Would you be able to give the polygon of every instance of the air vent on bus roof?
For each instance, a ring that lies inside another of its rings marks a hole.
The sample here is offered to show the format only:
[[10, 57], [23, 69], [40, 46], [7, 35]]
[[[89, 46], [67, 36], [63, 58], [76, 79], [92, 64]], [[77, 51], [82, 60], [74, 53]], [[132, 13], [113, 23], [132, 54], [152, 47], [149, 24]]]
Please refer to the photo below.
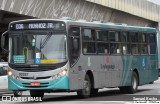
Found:
[[65, 20], [74, 20], [70, 17], [63, 17], [60, 19]]

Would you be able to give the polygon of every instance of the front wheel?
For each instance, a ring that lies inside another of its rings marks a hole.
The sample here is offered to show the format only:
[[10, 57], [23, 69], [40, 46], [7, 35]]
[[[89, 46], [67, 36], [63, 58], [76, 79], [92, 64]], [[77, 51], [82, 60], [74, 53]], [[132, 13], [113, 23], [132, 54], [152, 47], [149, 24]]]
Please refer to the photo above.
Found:
[[84, 83], [84, 88], [78, 91], [77, 90], [77, 95], [82, 98], [86, 98], [90, 96], [91, 90], [91, 84], [90, 79], [88, 75], [86, 75], [85, 78], [84, 82], [83, 85]]

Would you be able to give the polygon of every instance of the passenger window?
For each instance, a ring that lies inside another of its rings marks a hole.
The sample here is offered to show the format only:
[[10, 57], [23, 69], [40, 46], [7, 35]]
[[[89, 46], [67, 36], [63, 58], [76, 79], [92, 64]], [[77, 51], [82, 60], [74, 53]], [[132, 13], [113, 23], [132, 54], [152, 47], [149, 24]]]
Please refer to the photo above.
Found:
[[82, 29], [82, 41], [83, 53], [86, 54], [91, 54], [96, 53], [95, 40], [95, 30], [93, 29]]
[[109, 43], [97, 43], [97, 53], [100, 54], [109, 54], [110, 50], [109, 49]]
[[130, 42], [129, 35], [129, 33], [127, 32], [122, 32], [121, 39], [122, 42]]
[[137, 43], [138, 41], [138, 33], [136, 32], [131, 32], [130, 35], [131, 42]]
[[148, 51], [147, 44], [141, 44], [141, 48], [140, 48], [141, 50], [141, 54], [148, 54]]
[[110, 47], [110, 54], [113, 54], [118, 55], [122, 53], [121, 50], [120, 36], [120, 32], [116, 31], [109, 31], [109, 35]]
[[130, 44], [126, 43], [122, 43], [122, 47], [123, 53], [124, 55], [131, 54], [130, 49]]
[[148, 46], [149, 50], [148, 48], [150, 54], [156, 54], [156, 34], [148, 34], [149, 36], [149, 40], [148, 38], [149, 42]]
[[149, 46], [150, 54], [156, 54], [156, 44], [150, 44]]
[[96, 31], [97, 41], [108, 41], [108, 31], [101, 30], [98, 30]]
[[117, 54], [115, 55], [121, 54], [121, 44], [117, 43], [111, 43], [110, 46], [110, 53], [113, 54]]
[[143, 43], [147, 43], [147, 35], [144, 33], [140, 33], [139, 38], [140, 42]]
[[137, 44], [132, 44], [131, 46], [132, 54], [139, 54], [139, 45]]
[[149, 43], [156, 43], [156, 35], [154, 34], [150, 34], [149, 37]]
[[119, 39], [120, 33], [119, 32], [111, 31], [109, 33], [109, 41], [114, 42], [120, 42], [120, 37]]
[[95, 44], [95, 42], [83, 42], [83, 50], [84, 54], [89, 54], [96, 53]]
[[90, 41], [94, 41], [95, 39], [95, 31], [92, 29], [83, 29], [82, 32], [82, 39], [85, 40]]
[[140, 50], [141, 54], [148, 54], [147, 40], [147, 36], [146, 33], [139, 33], [139, 38], [140, 46]]

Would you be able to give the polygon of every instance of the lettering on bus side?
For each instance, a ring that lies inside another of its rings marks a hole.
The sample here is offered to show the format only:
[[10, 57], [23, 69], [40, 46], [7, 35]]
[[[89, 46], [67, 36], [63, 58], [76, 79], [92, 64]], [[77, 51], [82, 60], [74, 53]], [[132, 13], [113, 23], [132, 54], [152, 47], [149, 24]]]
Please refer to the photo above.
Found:
[[115, 65], [111, 65], [103, 64], [105, 65], [101, 64], [101, 69], [115, 69]]

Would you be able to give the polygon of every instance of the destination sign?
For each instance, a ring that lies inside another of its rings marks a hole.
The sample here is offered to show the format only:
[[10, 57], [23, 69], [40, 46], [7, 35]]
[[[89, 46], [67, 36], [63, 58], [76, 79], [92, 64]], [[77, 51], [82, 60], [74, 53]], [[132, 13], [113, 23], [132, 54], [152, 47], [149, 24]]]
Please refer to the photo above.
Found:
[[60, 30], [64, 30], [65, 28], [65, 24], [61, 22], [41, 22], [39, 23], [23, 23], [11, 24], [10, 27], [11, 30], [30, 30], [45, 29], [49, 29]]

